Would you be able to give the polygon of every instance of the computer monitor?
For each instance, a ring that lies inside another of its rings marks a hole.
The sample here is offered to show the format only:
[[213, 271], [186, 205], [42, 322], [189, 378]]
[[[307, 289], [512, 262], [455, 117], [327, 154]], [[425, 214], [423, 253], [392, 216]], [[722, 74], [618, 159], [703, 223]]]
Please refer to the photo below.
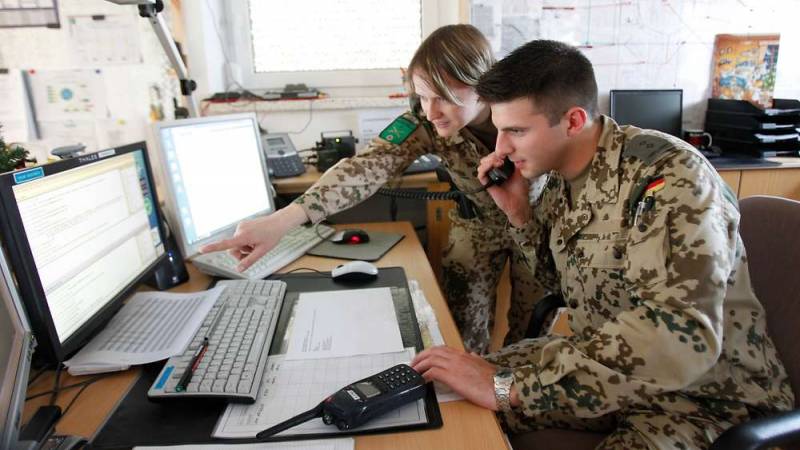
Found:
[[680, 138], [682, 134], [682, 89], [670, 89], [666, 90], [610, 90], [610, 115], [619, 125], [633, 125], [640, 128], [657, 130]]
[[37, 353], [46, 362], [61, 362], [85, 344], [111, 317], [122, 305], [123, 301], [164, 257], [163, 235], [146, 147], [143, 142], [86, 155], [0, 176], [0, 224], [22, 299], [38, 343]]
[[32, 354], [35, 344], [31, 330], [22, 308], [16, 288], [8, 268], [4, 254], [0, 251], [0, 373], [2, 377], [2, 385], [0, 385], [0, 430], [0, 449], [15, 449], [23, 447], [19, 441], [19, 432]]
[[214, 116], [160, 123], [155, 126], [158, 155], [161, 165], [167, 216], [183, 253], [188, 258], [197, 254], [200, 247], [208, 243], [232, 236], [238, 223], [244, 220], [274, 212], [275, 208], [269, 180], [265, 156], [262, 151], [258, 123], [254, 113]]

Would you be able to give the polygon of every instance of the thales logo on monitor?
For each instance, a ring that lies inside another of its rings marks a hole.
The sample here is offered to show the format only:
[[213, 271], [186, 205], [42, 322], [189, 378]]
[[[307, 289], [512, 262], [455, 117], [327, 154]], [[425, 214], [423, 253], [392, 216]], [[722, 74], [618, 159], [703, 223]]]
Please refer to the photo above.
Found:
[[78, 159], [79, 163], [82, 164], [98, 160], [99, 158], [98, 154], [97, 153], [93, 153], [85, 156], [79, 156]]

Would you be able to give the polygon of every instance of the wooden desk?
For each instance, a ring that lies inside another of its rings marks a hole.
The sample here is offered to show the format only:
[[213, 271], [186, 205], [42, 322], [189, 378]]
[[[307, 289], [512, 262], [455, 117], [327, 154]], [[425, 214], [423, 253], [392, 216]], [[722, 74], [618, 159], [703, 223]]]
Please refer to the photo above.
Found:
[[[440, 404], [444, 424], [442, 428], [436, 430], [356, 437], [356, 448], [360, 450], [371, 449], [442, 449], [447, 448], [470, 449], [501, 449], [506, 447], [503, 435], [494, 413], [464, 401]], [[403, 266], [408, 278], [417, 280], [436, 313], [444, 340], [452, 347], [463, 348], [460, 338], [440, 290], [414, 231], [410, 224], [404, 223], [375, 223], [352, 225], [370, 231], [399, 232], [404, 234], [405, 238], [375, 264], [379, 267]], [[62, 418], [57, 427], [57, 433], [93, 436], [136, 380], [139, 372], [137, 368], [105, 377], [91, 386], [80, 396], [67, 415]], [[328, 272], [342, 260], [304, 256], [282, 270], [287, 271], [299, 267], [310, 267]], [[199, 272], [189, 263], [190, 282], [176, 288], [174, 292], [189, 292], [205, 289], [211, 281], [209, 277]], [[55, 374], [48, 373], [41, 376], [28, 390], [29, 395], [52, 389]], [[47, 404], [49, 395], [26, 402], [23, 422], [27, 422], [38, 407]], [[65, 409], [79, 389], [71, 389], [60, 393], [57, 404]], [[91, 377], [72, 377], [64, 372], [61, 382], [62, 386], [89, 379]]]
[[[320, 178], [320, 174], [315, 167], [306, 166], [306, 173], [296, 177], [282, 178], [272, 178], [271, 180], [278, 194], [300, 194], [304, 192], [316, 182]], [[426, 172], [402, 176], [400, 180], [400, 184], [394, 187], [403, 188], [427, 188], [429, 184], [438, 182], [435, 172]]]

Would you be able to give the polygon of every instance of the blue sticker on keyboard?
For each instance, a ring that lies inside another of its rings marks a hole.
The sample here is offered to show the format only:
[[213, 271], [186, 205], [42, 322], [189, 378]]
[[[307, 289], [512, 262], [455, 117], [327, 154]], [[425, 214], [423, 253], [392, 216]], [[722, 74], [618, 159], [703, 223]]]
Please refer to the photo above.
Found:
[[156, 389], [162, 389], [174, 369], [174, 366], [170, 366], [166, 368], [165, 369], [162, 375], [157, 382], [155, 386]]

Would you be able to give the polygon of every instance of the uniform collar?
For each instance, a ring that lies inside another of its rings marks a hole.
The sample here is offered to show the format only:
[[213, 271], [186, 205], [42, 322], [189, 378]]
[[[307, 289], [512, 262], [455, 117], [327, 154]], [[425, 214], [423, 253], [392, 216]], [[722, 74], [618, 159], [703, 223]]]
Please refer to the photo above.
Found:
[[617, 203], [619, 187], [619, 163], [622, 153], [625, 136], [617, 124], [610, 117], [600, 116], [602, 129], [595, 154], [590, 164], [589, 175], [576, 205], [576, 209], [582, 209], [598, 203]]
[[[618, 171], [625, 136], [615, 122], [607, 116], [601, 116], [602, 130], [597, 146], [597, 150], [590, 164], [589, 175], [574, 207], [570, 210], [567, 206], [568, 200], [566, 195], [561, 195], [561, 204], [557, 230], [557, 235], [552, 243], [557, 251], [561, 251], [572, 237], [592, 221], [595, 205], [616, 203], [618, 198], [620, 175]], [[565, 179], [563, 183], [568, 184]]]

